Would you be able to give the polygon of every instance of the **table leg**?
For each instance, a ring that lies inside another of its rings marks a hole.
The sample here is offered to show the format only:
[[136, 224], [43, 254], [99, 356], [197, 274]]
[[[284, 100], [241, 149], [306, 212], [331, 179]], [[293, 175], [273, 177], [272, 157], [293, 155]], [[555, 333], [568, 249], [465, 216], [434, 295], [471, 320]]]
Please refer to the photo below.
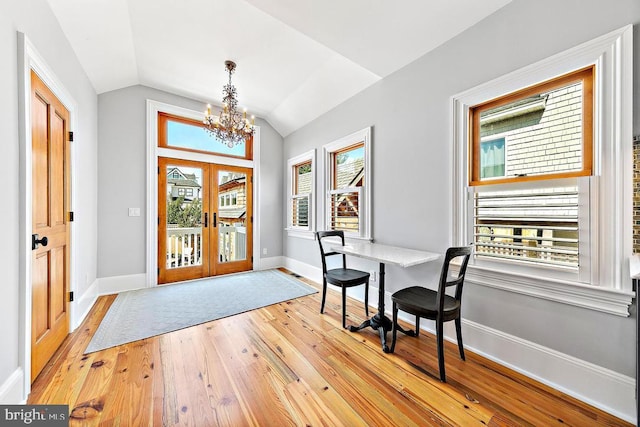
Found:
[[386, 340], [386, 333], [392, 329], [392, 322], [385, 314], [384, 308], [385, 302], [385, 264], [380, 262], [379, 269], [379, 287], [378, 308], [378, 312], [372, 317], [356, 327], [350, 325], [349, 330], [353, 332], [369, 327], [379, 332], [382, 348], [385, 353], [389, 352]]

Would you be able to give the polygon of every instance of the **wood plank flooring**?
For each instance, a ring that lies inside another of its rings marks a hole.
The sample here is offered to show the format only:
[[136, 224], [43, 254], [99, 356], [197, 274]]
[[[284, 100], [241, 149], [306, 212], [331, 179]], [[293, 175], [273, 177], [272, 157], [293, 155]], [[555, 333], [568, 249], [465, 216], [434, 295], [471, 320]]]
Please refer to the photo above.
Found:
[[[328, 292], [325, 314], [319, 315], [320, 293], [87, 355], [83, 352], [115, 296], [100, 297], [83, 324], [69, 336], [33, 384], [29, 404], [69, 404], [72, 426], [456, 426], [481, 425], [498, 426], [557, 425], [588, 426], [627, 426], [625, 422], [468, 351], [466, 361], [460, 361], [455, 344], [446, 343], [447, 384], [438, 381], [436, 348], [434, 336], [423, 332], [419, 339], [399, 335], [395, 354], [383, 354], [378, 336], [371, 328], [355, 334], [342, 329], [340, 299], [338, 293]], [[358, 324], [365, 318], [362, 303], [349, 299], [348, 304], [348, 322]]]

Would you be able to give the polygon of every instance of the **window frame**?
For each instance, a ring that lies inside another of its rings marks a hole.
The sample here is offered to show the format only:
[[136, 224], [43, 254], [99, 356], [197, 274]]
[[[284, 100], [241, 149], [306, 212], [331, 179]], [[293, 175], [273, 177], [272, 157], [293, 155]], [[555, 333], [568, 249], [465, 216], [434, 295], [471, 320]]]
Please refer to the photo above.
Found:
[[[169, 145], [167, 130], [167, 122], [171, 121], [205, 129], [204, 128], [204, 124], [200, 121], [185, 117], [165, 112], [159, 111], [157, 117], [158, 147], [167, 149], [176, 150], [193, 153], [199, 153], [230, 158], [239, 159], [253, 160], [253, 154], [254, 136], [252, 136], [244, 142], [245, 152], [243, 156], [238, 156], [212, 151], [208, 151]], [[212, 141], [219, 143], [215, 138], [211, 137]]]
[[[469, 184], [473, 186], [501, 183], [532, 181], [593, 175], [593, 145], [594, 97], [595, 63], [586, 67], [581, 68], [527, 87], [513, 91], [493, 99], [469, 107], [469, 119], [471, 123], [470, 142], [470, 169]], [[579, 82], [583, 83], [582, 92], [582, 169], [578, 171], [551, 173], [518, 177], [505, 176], [504, 178], [484, 179], [480, 178], [480, 146], [483, 141], [480, 135], [480, 113], [525, 98], [532, 95], [551, 91]]]
[[331, 215], [331, 204], [330, 199], [335, 175], [334, 156], [339, 153], [347, 150], [356, 145], [362, 144], [364, 148], [364, 185], [360, 189], [361, 200], [359, 200], [360, 215], [359, 218], [359, 233], [345, 232], [345, 237], [353, 239], [360, 239], [372, 241], [372, 170], [371, 166], [372, 150], [372, 127], [367, 127], [351, 134], [329, 143], [323, 146], [324, 177], [323, 194], [323, 228], [329, 230], [330, 219]]
[[633, 27], [629, 25], [622, 28], [451, 97], [451, 132], [453, 154], [452, 199], [452, 240], [454, 244], [467, 244], [472, 240], [469, 225], [473, 212], [469, 210], [470, 167], [468, 163], [470, 146], [470, 107], [583, 68], [595, 66], [593, 146], [593, 176], [587, 178], [590, 187], [589, 214], [590, 244], [594, 251], [586, 262], [592, 262], [589, 277], [568, 278], [539, 275], [540, 270], [523, 268], [509, 270], [491, 265], [469, 264], [467, 277], [472, 283], [621, 316], [627, 317], [634, 294], [628, 273], [629, 259], [632, 247], [632, 139]]
[[[315, 150], [310, 150], [287, 160], [287, 225], [285, 229], [289, 236], [311, 239], [315, 238], [313, 234], [316, 230], [315, 216], [315, 195], [317, 170]], [[299, 166], [307, 163], [311, 163], [311, 190], [308, 194], [309, 206], [309, 215], [308, 226], [304, 227], [293, 225], [293, 218], [292, 214], [294, 198], [301, 197], [295, 191], [296, 189], [297, 177], [295, 172]]]

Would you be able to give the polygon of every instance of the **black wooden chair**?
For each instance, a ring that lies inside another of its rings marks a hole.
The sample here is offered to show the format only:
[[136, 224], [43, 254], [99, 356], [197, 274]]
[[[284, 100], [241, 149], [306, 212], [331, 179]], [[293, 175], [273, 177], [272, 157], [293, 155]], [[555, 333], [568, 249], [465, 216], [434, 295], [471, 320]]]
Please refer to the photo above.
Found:
[[[369, 316], [368, 307], [368, 289], [370, 274], [366, 272], [347, 268], [346, 265], [346, 255], [338, 253], [333, 251], [325, 252], [322, 240], [324, 238], [339, 237], [343, 247], [345, 240], [343, 231], [320, 231], [315, 233], [319, 244], [322, 263], [323, 275], [322, 299], [320, 311], [323, 314], [326, 299], [327, 283], [341, 287], [342, 293], [342, 326], [346, 329], [346, 288], [365, 284], [365, 312], [367, 317]], [[326, 257], [342, 255], [342, 267], [333, 269], [327, 269]]]
[[[420, 317], [435, 320], [436, 326], [437, 348], [440, 378], [442, 382], [446, 382], [443, 339], [443, 324], [448, 321], [455, 320], [458, 347], [461, 359], [465, 360], [461, 329], [461, 302], [464, 279], [472, 248], [468, 247], [452, 247], [447, 250], [442, 268], [437, 291], [419, 286], [414, 286], [397, 291], [391, 297], [393, 304], [392, 344], [389, 352], [394, 353], [398, 328], [398, 311], [401, 310], [416, 316], [415, 327], [415, 332], [409, 331], [408, 335], [419, 336], [419, 327]], [[457, 277], [449, 277], [450, 262], [457, 257], [463, 257]], [[455, 295], [451, 296], [446, 294], [446, 289], [455, 285]]]

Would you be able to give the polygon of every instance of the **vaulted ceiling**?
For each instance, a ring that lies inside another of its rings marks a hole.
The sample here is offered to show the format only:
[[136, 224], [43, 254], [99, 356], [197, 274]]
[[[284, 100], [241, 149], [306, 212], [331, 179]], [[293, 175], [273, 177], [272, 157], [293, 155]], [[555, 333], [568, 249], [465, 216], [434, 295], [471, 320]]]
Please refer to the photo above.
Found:
[[223, 87], [228, 80], [223, 61], [230, 59], [238, 63], [232, 82], [237, 87], [239, 103], [253, 114], [265, 119], [284, 137], [369, 86], [425, 54], [507, 4], [512, 0], [402, 0], [395, 2], [375, 0], [48, 0], [65, 33], [98, 94], [136, 84], [140, 84], [203, 101], [203, 111], [207, 102], [220, 105]]

